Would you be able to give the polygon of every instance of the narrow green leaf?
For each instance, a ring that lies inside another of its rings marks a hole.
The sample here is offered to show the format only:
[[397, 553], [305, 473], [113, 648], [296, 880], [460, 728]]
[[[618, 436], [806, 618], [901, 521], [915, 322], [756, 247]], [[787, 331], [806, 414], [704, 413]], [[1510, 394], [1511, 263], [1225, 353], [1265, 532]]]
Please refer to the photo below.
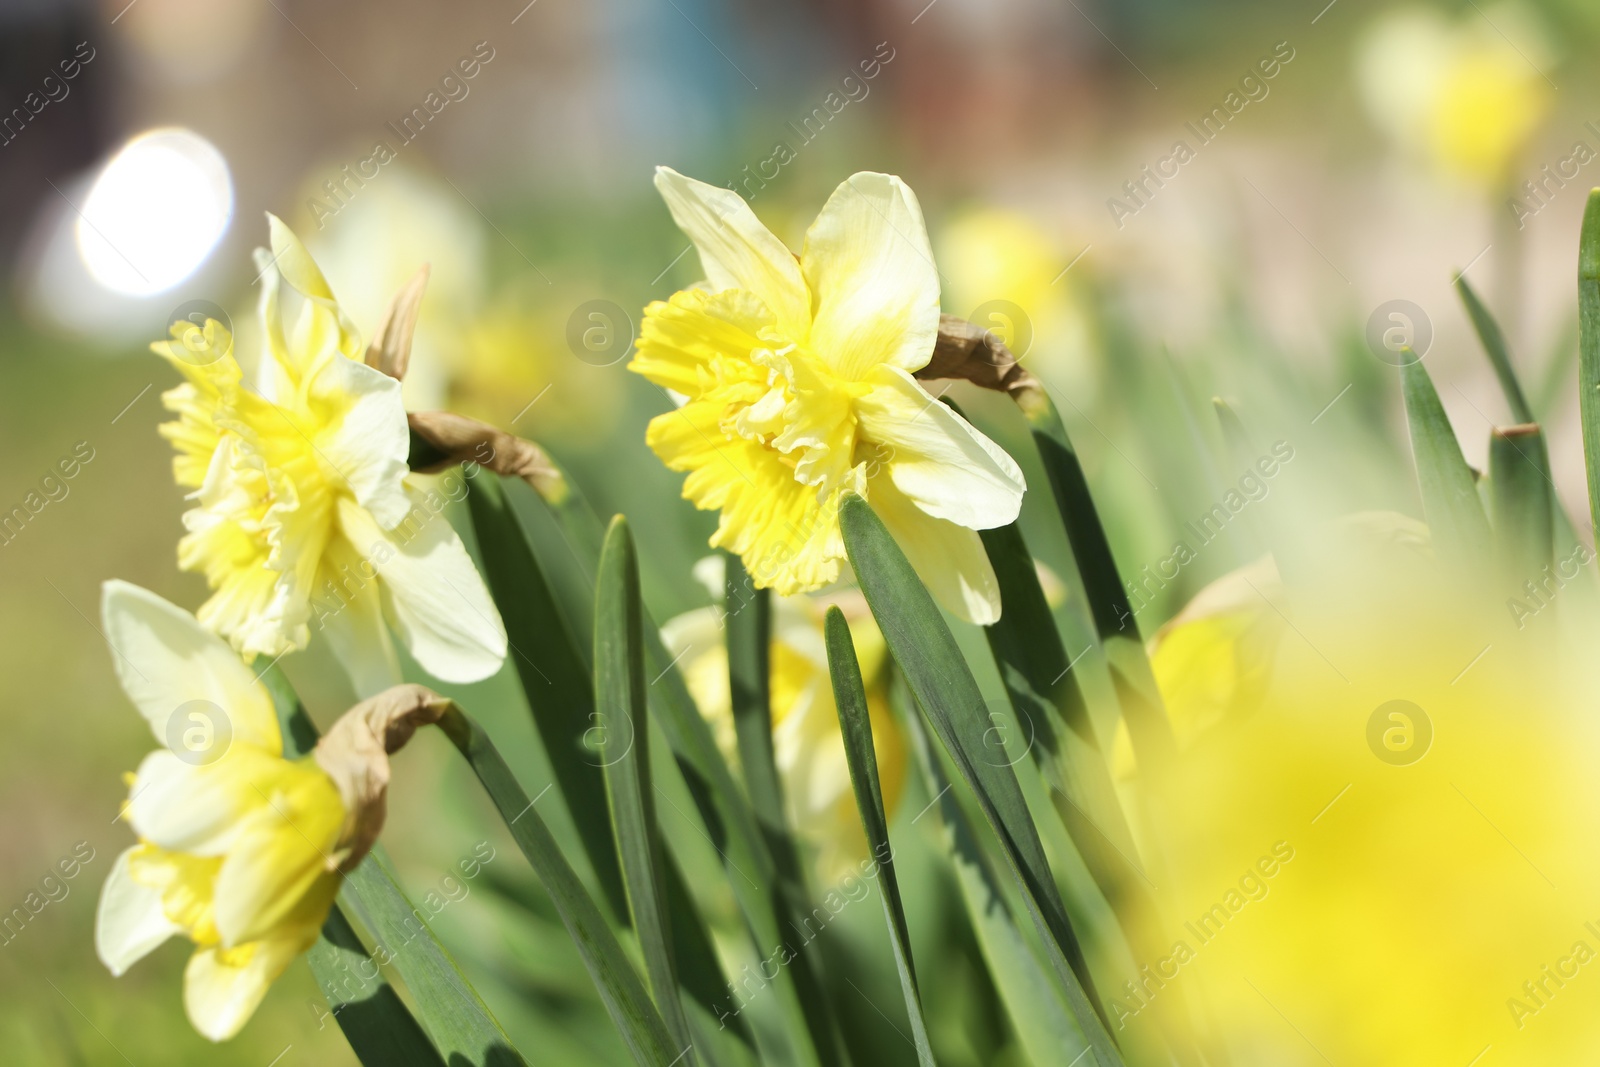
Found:
[[979, 803], [1023, 891], [1023, 897], [1081, 1024], [1100, 1058], [1108, 1065], [1121, 1063], [1079, 943], [1073, 931], [1012, 768], [986, 751], [987, 710], [981, 693], [935, 603], [881, 521], [862, 498], [851, 495], [841, 507], [841, 522], [846, 549], [859, 581], [892, 655], [911, 687], [919, 705]]
[[1522, 579], [1538, 579], [1544, 568], [1554, 561], [1554, 503], [1543, 433], [1535, 423], [1494, 429], [1489, 443], [1490, 499], [1497, 548], [1505, 574], [1519, 585]]
[[1591, 516], [1591, 529], [1600, 524], [1600, 188], [1590, 192], [1582, 224], [1579, 253], [1579, 399]]
[[1471, 468], [1467, 465], [1432, 380], [1419, 358], [1401, 365], [1401, 382], [1425, 516], [1440, 554], [1469, 564], [1486, 558], [1492, 540]]
[[1085, 590], [1097, 634], [1101, 642], [1140, 767], [1159, 777], [1176, 759], [1177, 745], [1152, 673], [1141, 635], [1079, 460], [1053, 402], [1042, 392], [1022, 407], [1053, 492]]
[[602, 752], [610, 814], [614, 824], [631, 917], [638, 936], [654, 1001], [684, 1054], [685, 1067], [696, 1062], [689, 1027], [681, 1005], [661, 868], [662, 858], [649, 765], [649, 728], [643, 671], [641, 609], [637, 561], [625, 520], [618, 515], [611, 524], [602, 552], [597, 587], [594, 642], [595, 698], [606, 740]]
[[770, 699], [771, 598], [768, 590], [756, 587], [737, 556], [724, 552], [725, 584], [723, 619], [725, 627], [732, 710], [742, 774], [755, 816], [770, 836], [786, 837], [783, 791], [774, 756]]
[[337, 904], [330, 912], [316, 944], [307, 952], [307, 960], [328, 1002], [331, 1013], [355, 1053], [365, 1067], [444, 1067], [444, 1063], [420, 1026], [376, 965]]
[[[749, 804], [663, 644], [658, 629], [646, 611], [643, 638], [651, 715], [661, 728], [694, 802], [702, 833], [723, 858], [729, 884], [747, 921], [752, 944], [761, 959], [780, 949], [794, 956], [772, 985], [786, 1020], [791, 1056], [800, 1065], [820, 1064], [824, 1055], [836, 1058], [837, 1037], [811, 946], [792, 942], [804, 912], [792, 904], [779, 887], [776, 863]], [[591, 507], [569, 475], [565, 494], [550, 501], [517, 482], [507, 482], [507, 493], [519, 514], [529, 514], [524, 526], [545, 558], [562, 558], [564, 582], [551, 584], [560, 597], [560, 611], [569, 621], [593, 617], [593, 584], [603, 541], [603, 528]], [[729, 1010], [735, 1005], [724, 987], [713, 991], [727, 1007], [708, 1006], [729, 1029], [743, 1028], [742, 1016]], [[684, 959], [685, 980], [696, 974]], [[674, 944], [686, 951], [690, 947], [678, 938]]]
[[1081, 1062], [1091, 1047], [1055, 976], [1017, 926], [1016, 921], [974, 830], [937, 761], [926, 733], [913, 711], [905, 716], [908, 736], [928, 794], [936, 798], [950, 862], [980, 949], [1011, 1022], [1030, 1061], [1037, 1065]]
[[[353, 913], [378, 943], [373, 958], [395, 964], [414, 998], [420, 1019], [413, 1018], [397, 997], [370, 997], [371, 1012], [384, 1011], [384, 1016], [373, 1015], [374, 1025], [389, 1028], [396, 1041], [416, 1032], [419, 1021], [439, 1053], [453, 1065], [459, 1061], [463, 1067], [507, 1067], [525, 1062], [489, 1009], [398, 885], [380, 847], [376, 848], [346, 879], [339, 896], [339, 907]], [[258, 669], [258, 676], [274, 700], [283, 736], [285, 755], [292, 758], [308, 755], [317, 742], [317, 732], [282, 672], [270, 664]], [[314, 954], [311, 961], [320, 986], [340, 988], [347, 976], [336, 970], [325, 973], [316, 968], [337, 966], [349, 948], [339, 924], [325, 926], [319, 945], [326, 944], [330, 950]]]
[[[582, 679], [564, 671], [563, 678], [582, 687], [581, 701], [592, 706], [592, 643], [575, 643], [570, 635], [594, 632], [595, 582], [603, 534], [595, 515], [570, 482], [554, 503], [543, 498], [521, 479], [505, 478], [497, 484], [506, 504], [505, 515], [516, 524], [535, 558], [541, 575], [548, 581], [550, 608], [546, 623], [563, 631], [581, 661]], [[692, 997], [714, 1016], [723, 1014], [723, 1025], [748, 1047], [754, 1049], [754, 1037], [742, 1016], [725, 1012], [728, 986], [704, 919], [694, 904], [676, 860], [670, 858], [663, 870], [679, 976]], [[646, 615], [643, 640], [650, 676], [659, 676], [670, 659], [663, 652], [658, 632]], [[690, 700], [681, 680], [674, 674], [649, 688], [653, 701], [672, 697], [667, 691], [675, 685], [685, 702]]]
[[574, 942], [608, 1012], [637, 1063], [661, 1067], [678, 1062], [685, 1050], [672, 1036], [600, 910], [563, 855], [538, 812], [482, 728], [457, 707], [449, 709], [438, 724], [466, 758], [551, 899]]
[[[1029, 752], [1049, 790], [1052, 805], [1099, 890], [1111, 906], [1137, 959], [1159, 959], [1171, 949], [1162, 939], [1162, 924], [1152, 882], [1139, 860], [1139, 852], [1093, 726], [1077, 676], [1068, 657], [1021, 529], [1016, 523], [980, 532], [1001, 592], [1002, 617], [985, 631], [1023, 736], [1032, 739]], [[1175, 990], [1156, 1010], [1181, 1063], [1194, 1062], [1184, 1050], [1191, 1046], [1181, 990]]]
[[1464, 277], [1458, 274], [1455, 280], [1455, 285], [1492, 366], [1515, 420], [1519, 423], [1533, 423], [1536, 419], [1512, 367], [1509, 350], [1499, 324]]
[[911, 953], [910, 936], [898, 885], [878, 771], [865, 689], [848, 625], [838, 607], [827, 609], [825, 636], [832, 686], [857, 807], [871, 852], [878, 868], [878, 881], [893, 953], [905, 1000], [919, 1062], [925, 1067], [933, 1067], [934, 1063]]
[[511, 655], [564, 802], [577, 829], [587, 859], [613, 916], [625, 923], [628, 909], [611, 825], [607, 818], [605, 784], [596, 756], [583, 742], [597, 724], [588, 663], [578, 649], [580, 642], [569, 632], [555, 606], [548, 581], [516, 518], [507, 505], [503, 485], [492, 472], [482, 472], [473, 482], [467, 499], [484, 565], [485, 577], [506, 628]]

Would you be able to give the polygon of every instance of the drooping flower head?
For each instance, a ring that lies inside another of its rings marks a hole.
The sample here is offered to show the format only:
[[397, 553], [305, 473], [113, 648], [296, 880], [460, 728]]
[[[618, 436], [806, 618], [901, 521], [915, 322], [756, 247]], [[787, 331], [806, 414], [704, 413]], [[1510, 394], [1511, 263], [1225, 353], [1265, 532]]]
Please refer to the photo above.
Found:
[[499, 669], [507, 642], [499, 615], [459, 538], [433, 501], [408, 480], [409, 433], [399, 380], [366, 363], [358, 335], [303, 245], [281, 221], [269, 215], [271, 250], [260, 250], [262, 353], [255, 389], [249, 388], [220, 323], [207, 322], [204, 345], [185, 344], [189, 324], [175, 326], [173, 340], [151, 346], [187, 379], [164, 395], [164, 404], [179, 417], [161, 428], [176, 449], [174, 476], [193, 502], [178, 549], [181, 568], [203, 573], [214, 592], [197, 616], [243, 654], [276, 657], [307, 646], [313, 628], [324, 629], [360, 692], [369, 695], [400, 680], [390, 628], [425, 669], [445, 681], [478, 681]]
[[[780, 774], [789, 823], [816, 850], [815, 866], [822, 883], [831, 885], [862, 872], [860, 864], [869, 860], [869, 847], [858, 815], [832, 687], [824, 639], [824, 611], [829, 600], [838, 604], [848, 620], [866, 687], [868, 709], [885, 804], [891, 817], [896, 808], [907, 768], [906, 742], [889, 710], [887, 688], [887, 647], [860, 593], [848, 591], [838, 596], [777, 598], [773, 605], [770, 656], [770, 690], [774, 759]], [[688, 689], [727, 759], [736, 765], [739, 757], [733, 715], [724, 612], [720, 605], [687, 612], [668, 621], [662, 628], [663, 643], [678, 660]], [[724, 595], [721, 556], [702, 559], [695, 572], [718, 600]]]
[[1011, 457], [929, 393], [911, 376], [932, 357], [939, 324], [939, 283], [918, 201], [902, 180], [886, 174], [859, 172], [840, 185], [811, 226], [798, 259], [760, 223], [742, 197], [662, 168], [655, 180], [676, 222], [698, 250], [708, 283], [647, 306], [632, 370], [687, 399], [680, 408], [651, 420], [646, 441], [669, 468], [689, 472], [682, 494], [699, 508], [722, 512], [712, 544], [737, 553], [758, 584], [786, 596], [823, 587], [839, 578], [845, 555], [837, 514], [842, 493], [860, 493], [882, 518], [925, 583], [946, 608], [971, 621], [987, 624], [999, 616], [998, 587], [976, 531], [1014, 521], [1025, 484]]
[[184, 1002], [191, 1022], [205, 1037], [219, 1041], [231, 1037], [247, 1022], [272, 982], [314, 941], [338, 890], [341, 866], [350, 859], [351, 826], [339, 787], [312, 757], [286, 760], [272, 698], [234, 651], [187, 613], [143, 589], [116, 580], [105, 585], [102, 616], [121, 685], [164, 746], [148, 754], [133, 777], [124, 816], [140, 840], [118, 857], [101, 894], [95, 941], [101, 959], [117, 976], [175, 934], [197, 946], [185, 972]]

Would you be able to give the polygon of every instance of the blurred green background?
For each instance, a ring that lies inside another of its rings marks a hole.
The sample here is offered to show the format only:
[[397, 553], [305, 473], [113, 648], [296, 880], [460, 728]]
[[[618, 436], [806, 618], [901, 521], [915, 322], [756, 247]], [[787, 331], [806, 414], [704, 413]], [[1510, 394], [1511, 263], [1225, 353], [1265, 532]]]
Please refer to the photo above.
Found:
[[[1509, 420], [1449, 286], [1462, 267], [1502, 317], [1551, 440], [1557, 481], [1569, 502], [1583, 500], [1573, 378], [1575, 234], [1600, 134], [1590, 49], [1600, 43], [1600, 7], [1574, 0], [1504, 6], [1052, 0], [810, 0], [627, 0], [470, 3], [112, 0], [108, 3], [10, 4], [0, 14], [0, 109], [22, 108], [0, 122], [0, 248], [9, 282], [0, 312], [0, 511], [27, 510], [0, 538], [0, 664], [6, 684], [0, 796], [0, 912], [19, 906], [81, 841], [94, 857], [22, 928], [0, 934], [0, 1047], [8, 1064], [353, 1063], [304, 965], [293, 967], [240, 1038], [214, 1048], [187, 1027], [179, 995], [186, 948], [174, 942], [116, 981], [95, 960], [91, 929], [99, 884], [131, 834], [112, 817], [151, 738], [115, 685], [98, 622], [99, 583], [119, 576], [194, 608], [204, 585], [174, 565], [183, 501], [171, 481], [159, 396], [175, 378], [145, 347], [189, 301], [222, 307], [250, 358], [256, 291], [249, 250], [266, 239], [262, 211], [279, 213], [307, 239], [360, 328], [371, 329], [388, 294], [426, 261], [433, 269], [407, 392], [413, 408], [449, 406], [536, 439], [574, 470], [601, 512], [626, 512], [640, 535], [647, 601], [658, 621], [706, 602], [689, 571], [712, 527], [643, 446], [643, 423], [670, 400], [622, 368], [643, 305], [695, 281], [699, 266], [649, 185], [656, 163], [738, 190], [793, 248], [832, 187], [858, 169], [898, 172], [920, 194], [943, 278], [945, 309], [999, 330], [1050, 388], [1082, 452], [1126, 576], [1165, 557], [1181, 524], [1205, 512], [1240, 473], [1218, 441], [1209, 398], [1229, 397], [1264, 447], [1284, 439], [1297, 451], [1281, 482], [1344, 487], [1334, 507], [1418, 510], [1406, 471], [1395, 373], [1368, 345], [1368, 325], [1386, 301], [1409, 300], [1432, 338], [1428, 363], [1469, 455], [1481, 467], [1488, 425]], [[424, 894], [488, 839], [497, 857], [433, 922], [519, 1044], [547, 1063], [617, 1062], [622, 1055], [564, 933], [445, 740], [426, 736], [398, 759], [387, 843], [413, 896]], [[905, 875], [944, 1061], [976, 1063], [1008, 1038], [945, 880]], [[533, 794], [549, 776], [514, 679], [506, 674], [456, 694], [487, 724]], [[1242, 533], [1203, 553], [1140, 612], [1145, 633], [1253, 550]], [[846, 911], [834, 944], [866, 986], [896, 993], [875, 906]], [[128, 177], [106, 163], [144, 131], [181, 126], [226, 162], [221, 180], [203, 150]], [[337, 671], [315, 648], [284, 663], [324, 726], [351, 701]], [[1012, 412], [963, 388], [951, 394], [1042, 483]], [[1067, 570], [1048, 500], [1030, 494], [1024, 516], [1042, 559]], [[94, 456], [35, 513], [26, 500], [73, 449]], [[473, 77], [443, 82], [466, 56], [481, 60]], [[401, 123], [421, 106], [429, 120], [407, 141]], [[902, 824], [927, 802], [912, 789], [899, 809]], [[885, 1030], [885, 1063], [909, 1053]], [[366, 167], [381, 141], [394, 159]]]

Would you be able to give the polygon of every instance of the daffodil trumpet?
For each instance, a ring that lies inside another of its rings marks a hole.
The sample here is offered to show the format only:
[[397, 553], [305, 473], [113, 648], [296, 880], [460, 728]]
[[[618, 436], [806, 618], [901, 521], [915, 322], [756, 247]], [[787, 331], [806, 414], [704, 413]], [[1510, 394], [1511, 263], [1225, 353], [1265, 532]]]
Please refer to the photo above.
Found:
[[118, 857], [102, 891], [96, 922], [96, 949], [104, 964], [117, 976], [173, 936], [181, 935], [196, 945], [184, 977], [184, 1007], [196, 1031], [216, 1042], [231, 1038], [248, 1022], [273, 981], [315, 941], [343, 878], [369, 851], [383, 825], [389, 770], [387, 756], [403, 745], [419, 723], [436, 721], [449, 704], [417, 686], [403, 686], [358, 705], [336, 724], [308, 757], [285, 759], [282, 733], [271, 695], [232, 650], [188, 613], [144, 589], [115, 580], [104, 587], [102, 615], [119, 683], [164, 746], [150, 753], [131, 777], [123, 816], [139, 839]]
[[651, 421], [646, 441], [670, 469], [688, 472], [682, 494], [700, 509], [721, 511], [711, 544], [738, 554], [757, 585], [787, 596], [823, 588], [841, 578], [845, 556], [837, 515], [843, 493], [858, 492], [878, 512], [940, 604], [964, 620], [987, 624], [1000, 616], [999, 589], [977, 533], [1015, 520], [1024, 489], [1023, 475], [1009, 455], [925, 390], [912, 375], [929, 365], [939, 332], [939, 282], [917, 197], [898, 177], [860, 172], [839, 186], [811, 226], [798, 259], [763, 225], [740, 196], [662, 167], [655, 181], [675, 221], [697, 248], [707, 283], [647, 306], [631, 369], [685, 401]]

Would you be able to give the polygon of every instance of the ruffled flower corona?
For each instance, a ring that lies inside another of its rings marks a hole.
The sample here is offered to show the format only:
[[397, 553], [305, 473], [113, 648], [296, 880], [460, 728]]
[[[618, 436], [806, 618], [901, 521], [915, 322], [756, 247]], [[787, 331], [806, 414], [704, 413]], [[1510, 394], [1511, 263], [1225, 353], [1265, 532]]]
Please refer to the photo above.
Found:
[[174, 935], [185, 936], [197, 946], [185, 971], [184, 1002], [190, 1021], [201, 1034], [216, 1042], [232, 1037], [248, 1021], [273, 981], [314, 942], [339, 888], [341, 868], [359, 858], [349, 844], [357, 837], [337, 782], [312, 758], [284, 759], [281, 732], [270, 695], [233, 650], [181, 609], [138, 587], [114, 580], [105, 585], [102, 616], [120, 684], [164, 746], [147, 756], [132, 779], [124, 815], [140, 841], [118, 857], [101, 894], [96, 927], [97, 954], [116, 976]]
[[837, 512], [843, 493], [858, 493], [871, 504], [939, 602], [961, 618], [986, 625], [1000, 616], [999, 590], [977, 531], [1015, 520], [1025, 485], [1019, 468], [1004, 451], [929, 393], [912, 376], [930, 362], [939, 326], [939, 283], [918, 201], [898, 177], [863, 171], [840, 185], [811, 226], [798, 259], [760, 223], [742, 197], [660, 167], [655, 180], [677, 224], [697, 248], [708, 283], [647, 306], [631, 370], [686, 399], [681, 407], [651, 420], [646, 441], [670, 469], [689, 472], [682, 494], [700, 509], [722, 512], [712, 544], [737, 553], [758, 585], [786, 596], [821, 588], [838, 579], [846, 557]]
[[276, 657], [307, 646], [313, 628], [323, 629], [360, 693], [367, 696], [400, 680], [391, 628], [420, 665], [442, 681], [470, 682], [492, 675], [503, 661], [508, 642], [500, 616], [461, 541], [440, 511], [442, 505], [408, 478], [409, 433], [399, 380], [363, 362], [360, 340], [304, 246], [281, 221], [269, 215], [271, 250], [259, 250], [263, 344], [256, 389], [248, 389], [224, 327], [210, 319], [197, 346], [186, 322], [174, 327], [172, 340], [153, 345], [187, 380], [164, 394], [164, 404], [179, 417], [161, 428], [176, 450], [176, 482], [192, 491], [178, 556], [181, 568], [202, 573], [213, 591], [197, 618], [243, 654]]

